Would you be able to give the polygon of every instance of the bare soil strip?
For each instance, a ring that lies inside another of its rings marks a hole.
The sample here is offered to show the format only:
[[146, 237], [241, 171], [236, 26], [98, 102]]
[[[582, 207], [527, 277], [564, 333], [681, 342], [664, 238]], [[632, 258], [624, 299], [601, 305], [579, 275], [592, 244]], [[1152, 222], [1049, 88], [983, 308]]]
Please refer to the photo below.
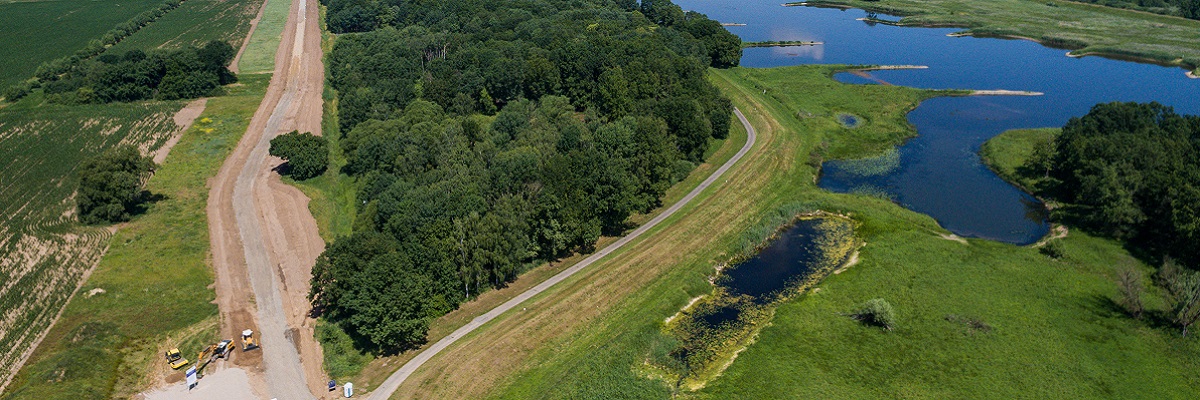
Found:
[[201, 98], [188, 103], [188, 104], [173, 116], [174, 123], [179, 127], [176, 131], [153, 155], [153, 159], [156, 164], [163, 164], [170, 151], [179, 141], [184, 133], [192, 126], [196, 118], [202, 114], [207, 104], [207, 98]]
[[734, 112], [747, 131], [747, 141], [738, 152], [697, 187], [665, 211], [620, 239], [576, 264], [482, 315], [437, 342], [406, 363], [379, 386], [368, 398], [372, 400], [384, 400], [389, 398], [411, 374], [427, 361], [461, 338], [495, 318], [519, 305], [529, 299], [559, 283], [631, 242], [680, 210], [711, 185], [744, 156], [756, 142], [756, 131], [741, 112], [735, 108]]
[[213, 182], [207, 209], [216, 275], [217, 302], [222, 316], [221, 337], [233, 337], [246, 328], [260, 333], [262, 351], [238, 352], [233, 364], [248, 370], [250, 386], [279, 399], [305, 399], [324, 393], [321, 353], [312, 333], [314, 324], [307, 316], [309, 308], [306, 298], [311, 267], [325, 245], [316, 234], [316, 224], [307, 208], [308, 199], [295, 189], [282, 183], [273, 171], [280, 161], [268, 156], [269, 141], [278, 134], [295, 129], [320, 134], [323, 71], [318, 8], [316, 0], [295, 0], [276, 57], [276, 68], [265, 98], [242, 139]]

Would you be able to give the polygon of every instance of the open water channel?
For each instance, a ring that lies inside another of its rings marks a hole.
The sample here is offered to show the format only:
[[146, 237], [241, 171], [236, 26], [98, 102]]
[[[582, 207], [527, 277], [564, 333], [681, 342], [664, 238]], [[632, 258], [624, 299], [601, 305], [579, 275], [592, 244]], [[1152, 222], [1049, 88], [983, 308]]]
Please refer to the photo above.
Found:
[[[1183, 69], [1094, 57], [1066, 58], [1066, 50], [1048, 48], [1029, 41], [946, 36], [961, 29], [894, 27], [857, 21], [867, 15], [864, 11], [780, 6], [780, 0], [717, 1], [713, 0], [675, 0], [683, 9], [698, 11], [720, 22], [748, 24], [727, 28], [747, 41], [788, 40], [821, 41], [825, 45], [804, 47], [746, 48], [740, 65], [747, 67], [768, 67], [813, 64], [926, 65], [929, 69], [873, 71], [873, 78], [897, 85], [942, 89], [1001, 89], [1044, 92], [1043, 97], [1003, 96], [940, 98], [925, 101], [907, 116], [919, 134], [898, 148], [899, 165], [881, 175], [859, 175], [836, 161], [826, 163], [820, 187], [839, 192], [862, 190], [886, 193], [904, 207], [932, 216], [944, 227], [958, 235], [1021, 244], [1033, 243], [1049, 229], [1041, 202], [1000, 179], [981, 162], [977, 154], [982, 142], [1008, 129], [1063, 126], [1072, 116], [1081, 116], [1097, 103], [1115, 101], [1156, 101], [1173, 107], [1182, 114], [1200, 114], [1200, 80], [1186, 78]], [[835, 77], [842, 82], [868, 84], [878, 81], [841, 73]]]

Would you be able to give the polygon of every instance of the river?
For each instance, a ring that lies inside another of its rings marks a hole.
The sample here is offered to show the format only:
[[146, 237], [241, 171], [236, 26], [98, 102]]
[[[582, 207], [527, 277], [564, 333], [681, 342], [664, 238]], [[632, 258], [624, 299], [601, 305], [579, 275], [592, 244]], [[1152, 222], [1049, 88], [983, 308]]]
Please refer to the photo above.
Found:
[[[748, 24], [727, 28], [747, 41], [805, 40], [825, 42], [819, 46], [745, 49], [741, 66], [758, 68], [810, 64], [926, 65], [929, 69], [874, 71], [872, 77], [892, 84], [935, 89], [1003, 89], [1043, 92], [1043, 96], [1002, 96], [937, 98], [925, 101], [907, 116], [919, 134], [898, 147], [899, 165], [884, 175], [858, 175], [838, 161], [826, 162], [819, 186], [836, 192], [865, 191], [885, 193], [902, 206], [932, 216], [945, 228], [960, 236], [982, 238], [1024, 245], [1043, 237], [1049, 228], [1043, 206], [1038, 200], [1002, 180], [981, 163], [977, 152], [984, 141], [1008, 129], [1063, 126], [1072, 116], [1081, 116], [1097, 103], [1116, 101], [1158, 101], [1186, 114], [1200, 114], [1200, 80], [1186, 78], [1183, 69], [1094, 57], [1066, 58], [1066, 50], [1045, 47], [1030, 41], [946, 36], [962, 29], [898, 27], [857, 21], [867, 15], [864, 11], [781, 6], [779, 0], [730, 2], [709, 0], [679, 0], [674, 3], [722, 22]], [[835, 78], [846, 83], [872, 84], [878, 81], [841, 73]]]

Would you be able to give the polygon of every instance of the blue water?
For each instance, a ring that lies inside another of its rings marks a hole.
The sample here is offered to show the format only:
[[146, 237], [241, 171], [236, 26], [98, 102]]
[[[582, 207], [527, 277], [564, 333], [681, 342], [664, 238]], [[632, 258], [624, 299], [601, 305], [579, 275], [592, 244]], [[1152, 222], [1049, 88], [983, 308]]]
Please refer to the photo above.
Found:
[[736, 265], [722, 272], [723, 277], [717, 283], [727, 288], [732, 295], [750, 295], [756, 303], [763, 304], [768, 303], [797, 279], [807, 276], [818, 262], [825, 257], [824, 250], [814, 244], [818, 235], [825, 234], [817, 228], [821, 221], [817, 219], [802, 219], [782, 232], [752, 258]]
[[[1187, 78], [1182, 69], [1092, 57], [1066, 58], [1066, 50], [1048, 48], [1029, 41], [946, 36], [959, 29], [905, 28], [856, 21], [866, 16], [864, 11], [780, 6], [780, 0], [727, 2], [708, 0], [677, 0], [684, 9], [702, 12], [721, 22], [747, 23], [727, 29], [748, 41], [785, 40], [824, 41], [824, 46], [757, 48], [746, 49], [741, 64], [749, 68], [817, 64], [926, 65], [926, 70], [872, 71], [873, 77], [893, 84], [925, 88], [1021, 90], [1043, 92], [1045, 96], [941, 98], [928, 100], [907, 116], [920, 135], [899, 147], [900, 167], [883, 176], [859, 176], [840, 169], [838, 161], [826, 162], [820, 186], [840, 193], [864, 188], [882, 190], [903, 206], [932, 216], [945, 228], [961, 236], [983, 238], [1019, 244], [1033, 243], [1049, 229], [1041, 203], [1005, 182], [981, 164], [977, 154], [981, 143], [1007, 129], [1062, 126], [1072, 116], [1081, 116], [1097, 103], [1115, 101], [1158, 101], [1186, 114], [1200, 114], [1200, 81]], [[846, 83], [870, 84], [876, 81], [841, 73], [835, 78]]]

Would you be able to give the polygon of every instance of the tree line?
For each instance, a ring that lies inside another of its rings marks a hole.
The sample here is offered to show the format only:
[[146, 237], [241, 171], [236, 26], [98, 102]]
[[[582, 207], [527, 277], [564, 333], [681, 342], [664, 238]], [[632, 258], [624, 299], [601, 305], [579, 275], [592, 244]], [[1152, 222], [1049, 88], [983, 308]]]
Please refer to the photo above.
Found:
[[236, 52], [230, 44], [222, 41], [211, 41], [200, 47], [190, 46], [173, 50], [154, 51], [147, 53], [140, 50], [133, 50], [121, 55], [103, 54], [91, 60], [81, 61], [62, 74], [53, 76], [41, 84], [48, 101], [66, 104], [128, 102], [151, 99], [168, 100], [196, 98], [211, 95], [220, 86], [236, 82], [237, 78], [227, 67]]
[[1200, 237], [1200, 117], [1179, 115], [1170, 107], [1155, 103], [1108, 103], [1095, 105], [1087, 115], [1071, 119], [1064, 127], [1060, 136], [1051, 144], [1052, 148], [1036, 151], [1042, 155], [1031, 158], [1031, 168], [1047, 168], [1050, 182], [1046, 192], [1075, 206], [1067, 212], [1092, 229], [1132, 243], [1158, 257], [1169, 256], [1194, 266], [1200, 259], [1194, 248]]
[[701, 162], [712, 138], [725, 138], [731, 122], [731, 103], [705, 78], [708, 66], [736, 66], [741, 53], [740, 40], [701, 14], [687, 13], [668, 1], [549, 0], [432, 2], [328, 0], [327, 23], [339, 36], [329, 56], [331, 84], [337, 90], [340, 142], [348, 163], [341, 169], [360, 184], [353, 234], [333, 241], [314, 267], [310, 299], [326, 318], [383, 352], [401, 351], [423, 344], [429, 322], [485, 290], [502, 287], [531, 266], [579, 251], [590, 251], [601, 234], [616, 234], [626, 229], [628, 216], [659, 207], [663, 193]]

